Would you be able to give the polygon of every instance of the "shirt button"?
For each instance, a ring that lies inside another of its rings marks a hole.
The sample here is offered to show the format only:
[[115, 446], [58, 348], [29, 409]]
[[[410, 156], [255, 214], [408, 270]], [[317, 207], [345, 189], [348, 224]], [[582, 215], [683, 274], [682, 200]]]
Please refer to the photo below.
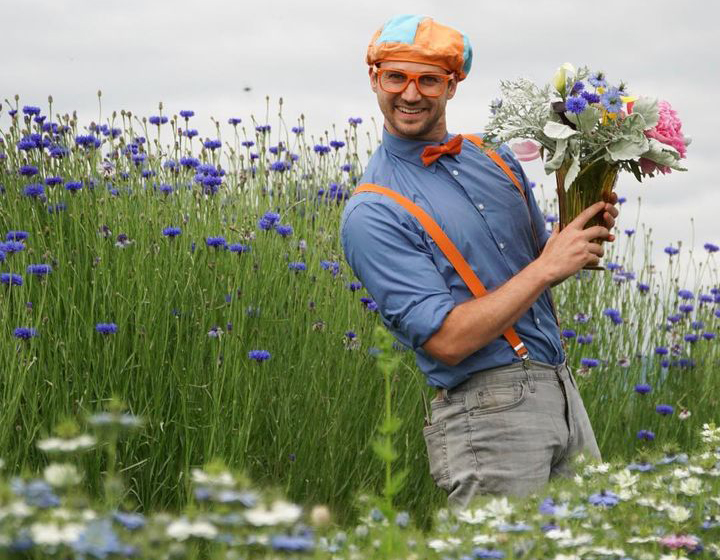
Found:
[[505, 243], [501, 242], [499, 244], [500, 249], [504, 249], [505, 247]]
[[453, 171], [452, 169], [452, 173], [455, 177], [456, 176], [460, 173], [455, 169]]
[[476, 205], [477, 207], [480, 211], [484, 210], [485, 207], [484, 206], [482, 203], [480, 203]]
[[535, 320], [538, 325], [540, 324], [540, 320], [539, 318], [535, 318], [537, 319]]

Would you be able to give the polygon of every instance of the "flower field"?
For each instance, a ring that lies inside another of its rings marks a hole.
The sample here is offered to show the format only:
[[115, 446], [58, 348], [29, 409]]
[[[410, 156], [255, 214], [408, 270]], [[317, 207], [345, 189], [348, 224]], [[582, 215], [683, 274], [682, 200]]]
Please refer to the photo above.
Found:
[[[607, 252], [604, 271], [581, 273], [553, 289], [564, 340], [605, 460], [617, 466], [580, 464], [576, 481], [559, 481], [545, 494], [520, 503], [489, 499], [457, 516], [441, 510], [445, 498], [429, 478], [422, 434], [425, 399], [432, 396], [410, 353], [397, 346], [383, 350], [373, 331], [381, 323], [376, 306], [344, 261], [337, 232], [344, 201], [349, 197], [378, 138], [359, 117], [316, 140], [279, 117], [264, 120], [231, 118], [210, 131], [195, 131], [191, 110], [140, 118], [124, 111], [89, 124], [47, 108], [22, 105], [16, 98], [0, 110], [0, 384], [0, 452], [6, 484], [0, 484], [0, 549], [29, 557], [150, 556], [143, 543], [155, 541], [168, 557], [260, 557], [270, 550], [321, 557], [485, 558], [674, 557], [683, 554], [718, 555], [720, 505], [718, 407], [720, 296], [716, 240], [706, 240], [703, 255], [667, 246], [665, 262], [649, 263], [651, 239], [621, 213], [617, 241]], [[384, 462], [408, 473], [390, 508], [357, 497], [387, 491], [387, 472], [372, 445], [381, 432], [390, 396], [393, 415], [402, 421], [391, 435], [398, 458]], [[555, 210], [538, 184], [534, 191], [551, 225]], [[396, 362], [388, 388], [378, 367], [390, 354]], [[317, 509], [309, 516], [285, 499], [307, 507], [327, 503], [333, 524]], [[112, 410], [114, 396], [126, 403], [127, 415]], [[685, 284], [689, 267], [694, 269], [694, 285]]]

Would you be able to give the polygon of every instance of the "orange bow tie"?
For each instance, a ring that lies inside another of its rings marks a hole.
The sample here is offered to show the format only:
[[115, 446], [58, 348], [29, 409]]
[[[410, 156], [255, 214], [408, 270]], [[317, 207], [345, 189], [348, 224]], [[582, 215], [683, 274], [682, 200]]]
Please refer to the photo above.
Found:
[[462, 135], [458, 134], [447, 143], [435, 146], [427, 146], [423, 151], [421, 158], [425, 166], [429, 165], [445, 154], [454, 155], [461, 153], [463, 139]]

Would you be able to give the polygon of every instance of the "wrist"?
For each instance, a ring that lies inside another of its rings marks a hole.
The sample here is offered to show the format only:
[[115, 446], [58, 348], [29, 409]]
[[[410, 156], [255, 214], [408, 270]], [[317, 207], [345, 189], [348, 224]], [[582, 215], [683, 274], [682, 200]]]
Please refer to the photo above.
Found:
[[528, 272], [541, 287], [543, 290], [552, 286], [558, 279], [553, 273], [551, 268], [540, 256], [529, 264], [526, 268]]

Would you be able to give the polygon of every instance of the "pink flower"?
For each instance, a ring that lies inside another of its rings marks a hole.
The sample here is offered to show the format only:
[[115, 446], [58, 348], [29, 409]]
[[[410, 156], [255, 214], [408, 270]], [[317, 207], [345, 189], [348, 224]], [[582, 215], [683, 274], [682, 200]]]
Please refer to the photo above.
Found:
[[699, 543], [697, 539], [688, 535], [669, 535], [659, 540], [662, 545], [672, 549], [677, 549], [684, 548], [690, 551], [695, 549]]
[[647, 175], [656, 172], [654, 171], [659, 171], [664, 174], [670, 173], [671, 169], [666, 166], [658, 164], [646, 158], [639, 158], [639, 163], [642, 173]]
[[534, 160], [540, 157], [539, 144], [531, 140], [526, 140], [522, 142], [512, 144], [511, 148], [515, 154], [518, 160], [525, 162]]
[[645, 131], [645, 135], [649, 138], [654, 138], [660, 142], [671, 146], [679, 152], [682, 159], [686, 154], [686, 144], [685, 139], [681, 130], [682, 124], [675, 112], [667, 101], [661, 101], [658, 103], [659, 111], [659, 120], [656, 126], [649, 131]]

